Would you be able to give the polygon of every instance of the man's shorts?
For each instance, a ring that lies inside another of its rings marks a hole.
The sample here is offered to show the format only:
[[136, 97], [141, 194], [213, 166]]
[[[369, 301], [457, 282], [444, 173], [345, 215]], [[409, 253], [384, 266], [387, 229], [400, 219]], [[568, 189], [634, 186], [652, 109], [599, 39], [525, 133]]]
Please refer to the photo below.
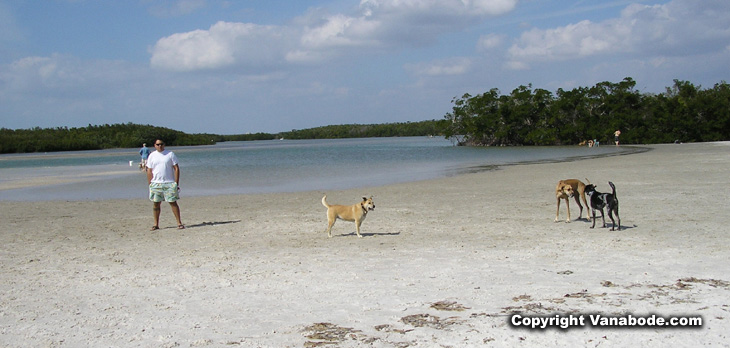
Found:
[[149, 187], [149, 197], [150, 201], [158, 203], [163, 201], [170, 202], [176, 202], [179, 198], [178, 187], [177, 183], [174, 182], [170, 183], [151, 183]]

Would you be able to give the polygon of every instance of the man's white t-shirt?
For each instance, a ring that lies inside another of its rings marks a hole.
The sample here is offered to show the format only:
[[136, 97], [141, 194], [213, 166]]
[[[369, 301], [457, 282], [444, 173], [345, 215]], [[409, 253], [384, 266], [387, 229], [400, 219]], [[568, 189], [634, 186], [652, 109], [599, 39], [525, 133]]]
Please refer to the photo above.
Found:
[[164, 150], [163, 152], [153, 151], [148, 158], [146, 165], [148, 168], [152, 169], [152, 183], [170, 183], [175, 182], [174, 170], [173, 167], [178, 164], [178, 160], [176, 156], [172, 151]]

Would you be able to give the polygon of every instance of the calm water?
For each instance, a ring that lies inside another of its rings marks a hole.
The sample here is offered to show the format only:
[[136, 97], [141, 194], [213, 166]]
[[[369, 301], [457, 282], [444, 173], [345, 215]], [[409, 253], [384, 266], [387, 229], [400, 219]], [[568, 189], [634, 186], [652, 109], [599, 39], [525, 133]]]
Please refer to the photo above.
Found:
[[[627, 147], [602, 146], [598, 148], [576, 147], [498, 147], [478, 148], [456, 147], [443, 138], [409, 137], [324, 140], [282, 140], [247, 142], [227, 142], [210, 146], [186, 147], [168, 147], [180, 158], [182, 196], [253, 193], [288, 192], [315, 190], [326, 191], [429, 179], [491, 169], [499, 165], [529, 162], [560, 161], [576, 158], [608, 155], [633, 150]], [[115, 149], [110, 150], [0, 156], [0, 200], [23, 201], [56, 200], [82, 200], [147, 198], [146, 176], [135, 167], [139, 161], [138, 149]], [[134, 167], [129, 167], [129, 161], [134, 161]]]

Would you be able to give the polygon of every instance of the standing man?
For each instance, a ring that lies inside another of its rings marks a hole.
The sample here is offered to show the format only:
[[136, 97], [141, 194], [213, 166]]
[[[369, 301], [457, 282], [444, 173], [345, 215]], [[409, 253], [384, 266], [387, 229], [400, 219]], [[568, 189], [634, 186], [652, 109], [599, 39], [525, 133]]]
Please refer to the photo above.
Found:
[[144, 142], [142, 147], [139, 151], [141, 158], [140, 166], [140, 170], [145, 170], [146, 168], [146, 163], [148, 158], [150, 154], [150, 149], [146, 147], [146, 142], [145, 144]]
[[183, 229], [186, 227], [181, 223], [180, 210], [177, 201], [179, 198], [179, 188], [180, 170], [177, 157], [172, 151], [166, 150], [164, 141], [157, 139], [154, 144], [156, 151], [150, 154], [146, 164], [149, 189], [149, 198], [153, 203], [153, 208], [154, 224], [151, 230], [159, 230], [159, 219], [161, 211], [161, 202], [164, 200], [168, 202], [177, 221], [178, 229]]

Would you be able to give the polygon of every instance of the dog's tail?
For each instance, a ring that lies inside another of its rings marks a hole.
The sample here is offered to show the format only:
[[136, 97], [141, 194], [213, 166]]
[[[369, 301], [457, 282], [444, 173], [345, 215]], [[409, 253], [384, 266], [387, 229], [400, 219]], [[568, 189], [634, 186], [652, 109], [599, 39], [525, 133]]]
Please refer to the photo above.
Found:
[[330, 206], [326, 201], [327, 196], [325, 195], [327, 194], [325, 194], [322, 199], [322, 201], [321, 201], [323, 205], [327, 208], [331, 207]]
[[616, 195], [616, 189], [613, 183], [609, 181], [610, 182], [608, 182], [612, 189], [613, 190], [612, 194], [614, 197], [618, 197]]
[[585, 178], [587, 184], [591, 184], [589, 180], [587, 179], [589, 178]]

